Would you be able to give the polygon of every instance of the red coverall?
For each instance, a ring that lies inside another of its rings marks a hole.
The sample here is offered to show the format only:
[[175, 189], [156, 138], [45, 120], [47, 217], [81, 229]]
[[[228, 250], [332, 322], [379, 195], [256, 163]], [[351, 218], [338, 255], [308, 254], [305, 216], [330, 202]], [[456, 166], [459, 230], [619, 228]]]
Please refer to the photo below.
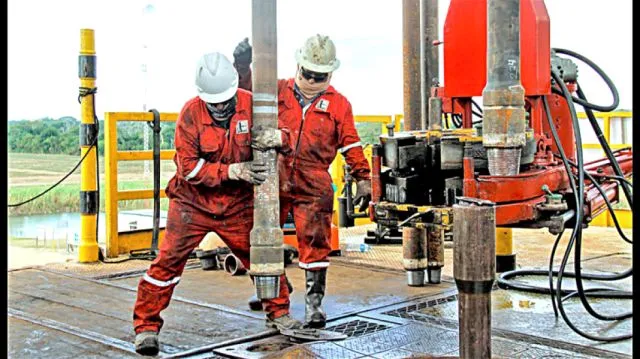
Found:
[[[134, 328], [136, 333], [148, 330], [159, 332], [164, 323], [159, 313], [168, 306], [174, 289], [179, 280], [191, 252], [196, 248], [207, 233], [212, 231], [218, 234], [237, 258], [249, 269], [249, 235], [253, 225], [253, 185], [244, 181], [233, 181], [228, 179], [228, 164], [250, 161], [252, 157], [250, 138], [252, 103], [250, 92], [239, 89], [237, 93], [236, 114], [231, 118], [228, 130], [215, 126], [211, 117], [208, 113], [204, 101], [197, 97], [190, 100], [183, 108], [177, 121], [175, 138], [176, 152], [174, 158], [177, 168], [176, 174], [167, 185], [166, 193], [170, 201], [165, 235], [160, 247], [159, 254], [139, 283], [137, 298], [134, 309]], [[289, 293], [284, 274], [280, 281], [280, 298], [262, 301], [264, 309], [272, 319], [289, 313]]]
[[[292, 209], [297, 234], [300, 268], [313, 271], [329, 267], [328, 255], [331, 251], [331, 223], [333, 211], [334, 194], [331, 177], [328, 170], [336, 155], [337, 151], [341, 152], [352, 169], [352, 175], [357, 181], [370, 179], [369, 165], [365, 157], [355, 125], [351, 106], [347, 99], [331, 86], [308, 106], [305, 112], [296, 99], [294, 93], [294, 78], [286, 80], [282, 79], [278, 81], [279, 128], [289, 129], [290, 133], [288, 140], [293, 150], [288, 153], [280, 153], [278, 158], [280, 185], [281, 226]], [[240, 78], [239, 87], [247, 89], [251, 88], [251, 71]]]

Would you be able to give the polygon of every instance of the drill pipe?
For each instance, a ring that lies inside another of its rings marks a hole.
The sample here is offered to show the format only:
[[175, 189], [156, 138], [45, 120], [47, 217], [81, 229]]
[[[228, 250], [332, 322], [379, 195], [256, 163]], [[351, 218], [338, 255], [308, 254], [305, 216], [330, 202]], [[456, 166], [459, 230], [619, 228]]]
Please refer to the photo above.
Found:
[[420, 67], [420, 0], [403, 0], [403, 87], [404, 109], [404, 130], [421, 130], [422, 113]]
[[421, 58], [422, 80], [422, 120], [421, 124], [424, 131], [430, 123], [430, 109], [432, 105], [430, 99], [431, 87], [439, 83], [439, 52], [438, 47], [433, 45], [433, 41], [438, 40], [438, 0], [421, 0], [421, 31], [422, 35], [421, 40], [422, 57]]
[[453, 206], [453, 216], [454, 220], [453, 235], [454, 242], [453, 253], [454, 276], [458, 292], [459, 340], [459, 348], [460, 358], [491, 358], [491, 290], [495, 277], [495, 207], [492, 202], [470, 198], [458, 197], [459, 203]]
[[403, 266], [407, 273], [408, 286], [424, 286], [425, 282], [425, 270], [428, 264], [427, 257], [427, 243], [426, 230], [424, 229], [409, 227], [403, 227], [402, 232], [403, 260]]
[[[254, 225], [250, 235], [250, 274], [255, 276], [255, 281], [257, 296], [261, 299], [270, 299], [278, 296], [280, 275], [284, 272], [283, 233], [279, 224], [279, 178], [277, 168], [277, 156], [275, 150], [263, 151], [253, 150], [254, 161], [267, 164], [269, 168], [266, 181], [262, 184], [254, 187]], [[253, 96], [253, 126], [261, 126], [265, 128], [277, 128], [277, 57], [276, 0], [252, 0], [252, 18], [253, 56], [254, 64], [252, 80]]]
[[521, 151], [526, 141], [525, 132], [524, 88], [521, 84], [520, 75], [520, 0], [487, 0], [487, 84], [483, 91], [484, 116], [483, 121], [483, 145], [487, 150], [489, 171], [491, 175], [517, 175], [519, 170]]
[[427, 266], [428, 282], [432, 284], [437, 284], [441, 282], [441, 269], [444, 265], [444, 235], [442, 227], [438, 225], [432, 225], [427, 227], [427, 260], [428, 258]]

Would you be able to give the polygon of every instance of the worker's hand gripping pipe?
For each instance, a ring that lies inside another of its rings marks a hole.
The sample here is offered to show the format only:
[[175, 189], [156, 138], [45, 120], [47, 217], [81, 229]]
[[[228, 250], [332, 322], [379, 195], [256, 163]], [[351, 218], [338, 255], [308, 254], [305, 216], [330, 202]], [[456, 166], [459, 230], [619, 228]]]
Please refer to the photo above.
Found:
[[[267, 180], [262, 184], [254, 187], [254, 225], [250, 235], [250, 274], [254, 277], [257, 297], [261, 299], [270, 299], [278, 297], [280, 284], [280, 277], [284, 272], [283, 233], [280, 227], [279, 188], [279, 180], [277, 168], [277, 155], [274, 149], [266, 151], [253, 150], [254, 160], [268, 165]], [[276, 21], [276, 0], [252, 0], [252, 25], [254, 70], [252, 79], [253, 97], [253, 126], [260, 126], [264, 128], [277, 128], [277, 54]]]
[[467, 197], [458, 197], [458, 203], [453, 206], [454, 225], [453, 230], [453, 266], [454, 276], [458, 292], [459, 342], [460, 358], [491, 358], [491, 291], [495, 276], [495, 206], [493, 202]]

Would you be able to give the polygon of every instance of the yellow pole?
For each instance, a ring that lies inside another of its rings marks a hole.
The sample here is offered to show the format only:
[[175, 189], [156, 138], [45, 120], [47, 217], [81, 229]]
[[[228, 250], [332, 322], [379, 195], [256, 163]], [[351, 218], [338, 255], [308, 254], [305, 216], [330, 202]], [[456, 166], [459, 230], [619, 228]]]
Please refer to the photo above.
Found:
[[497, 227], [496, 230], [496, 272], [504, 272], [516, 269], [516, 255], [513, 251], [513, 247], [512, 228]]
[[90, 29], [81, 29], [80, 38], [79, 73], [81, 92], [81, 126], [80, 136], [81, 158], [88, 154], [81, 165], [81, 188], [80, 196], [81, 220], [80, 241], [78, 251], [78, 261], [82, 263], [98, 262], [98, 247], [96, 235], [96, 228], [99, 206], [97, 202], [98, 196], [96, 185], [96, 164], [97, 158], [96, 147], [92, 147], [97, 135], [97, 129], [94, 120], [94, 98], [92, 92], [95, 87], [96, 71], [96, 64], [94, 30]]

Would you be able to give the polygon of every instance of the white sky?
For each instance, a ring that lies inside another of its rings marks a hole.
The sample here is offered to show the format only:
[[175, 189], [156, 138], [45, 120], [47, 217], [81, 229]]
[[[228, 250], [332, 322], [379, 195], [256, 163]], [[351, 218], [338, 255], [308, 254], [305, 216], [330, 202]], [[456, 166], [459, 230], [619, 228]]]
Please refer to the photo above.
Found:
[[[231, 59], [234, 46], [245, 37], [251, 37], [251, 0], [127, 0], [8, 0], [8, 120], [71, 116], [79, 118], [77, 66], [81, 28], [95, 29], [97, 60], [97, 111], [100, 119], [106, 111], [141, 111], [145, 96], [141, 70], [142, 63], [143, 23], [148, 23], [148, 108], [156, 108], [163, 112], [178, 112], [184, 103], [195, 94], [193, 83], [194, 66], [200, 53], [216, 50], [221, 51]], [[290, 78], [295, 72], [294, 50], [309, 36], [318, 33], [329, 35], [336, 44], [341, 67], [333, 76], [332, 84], [351, 101], [355, 114], [393, 114], [402, 112], [402, 5], [400, 0], [278, 0], [278, 77]], [[632, 0], [547, 0], [546, 5], [551, 21], [551, 45], [576, 51], [595, 61], [612, 79], [620, 92], [620, 108], [632, 109]], [[585, 65], [579, 64], [579, 80], [591, 102], [609, 105], [611, 98], [605, 84]], [[440, 38], [449, 1], [440, 0]], [[142, 8], [152, 2], [157, 10], [144, 21]]]

